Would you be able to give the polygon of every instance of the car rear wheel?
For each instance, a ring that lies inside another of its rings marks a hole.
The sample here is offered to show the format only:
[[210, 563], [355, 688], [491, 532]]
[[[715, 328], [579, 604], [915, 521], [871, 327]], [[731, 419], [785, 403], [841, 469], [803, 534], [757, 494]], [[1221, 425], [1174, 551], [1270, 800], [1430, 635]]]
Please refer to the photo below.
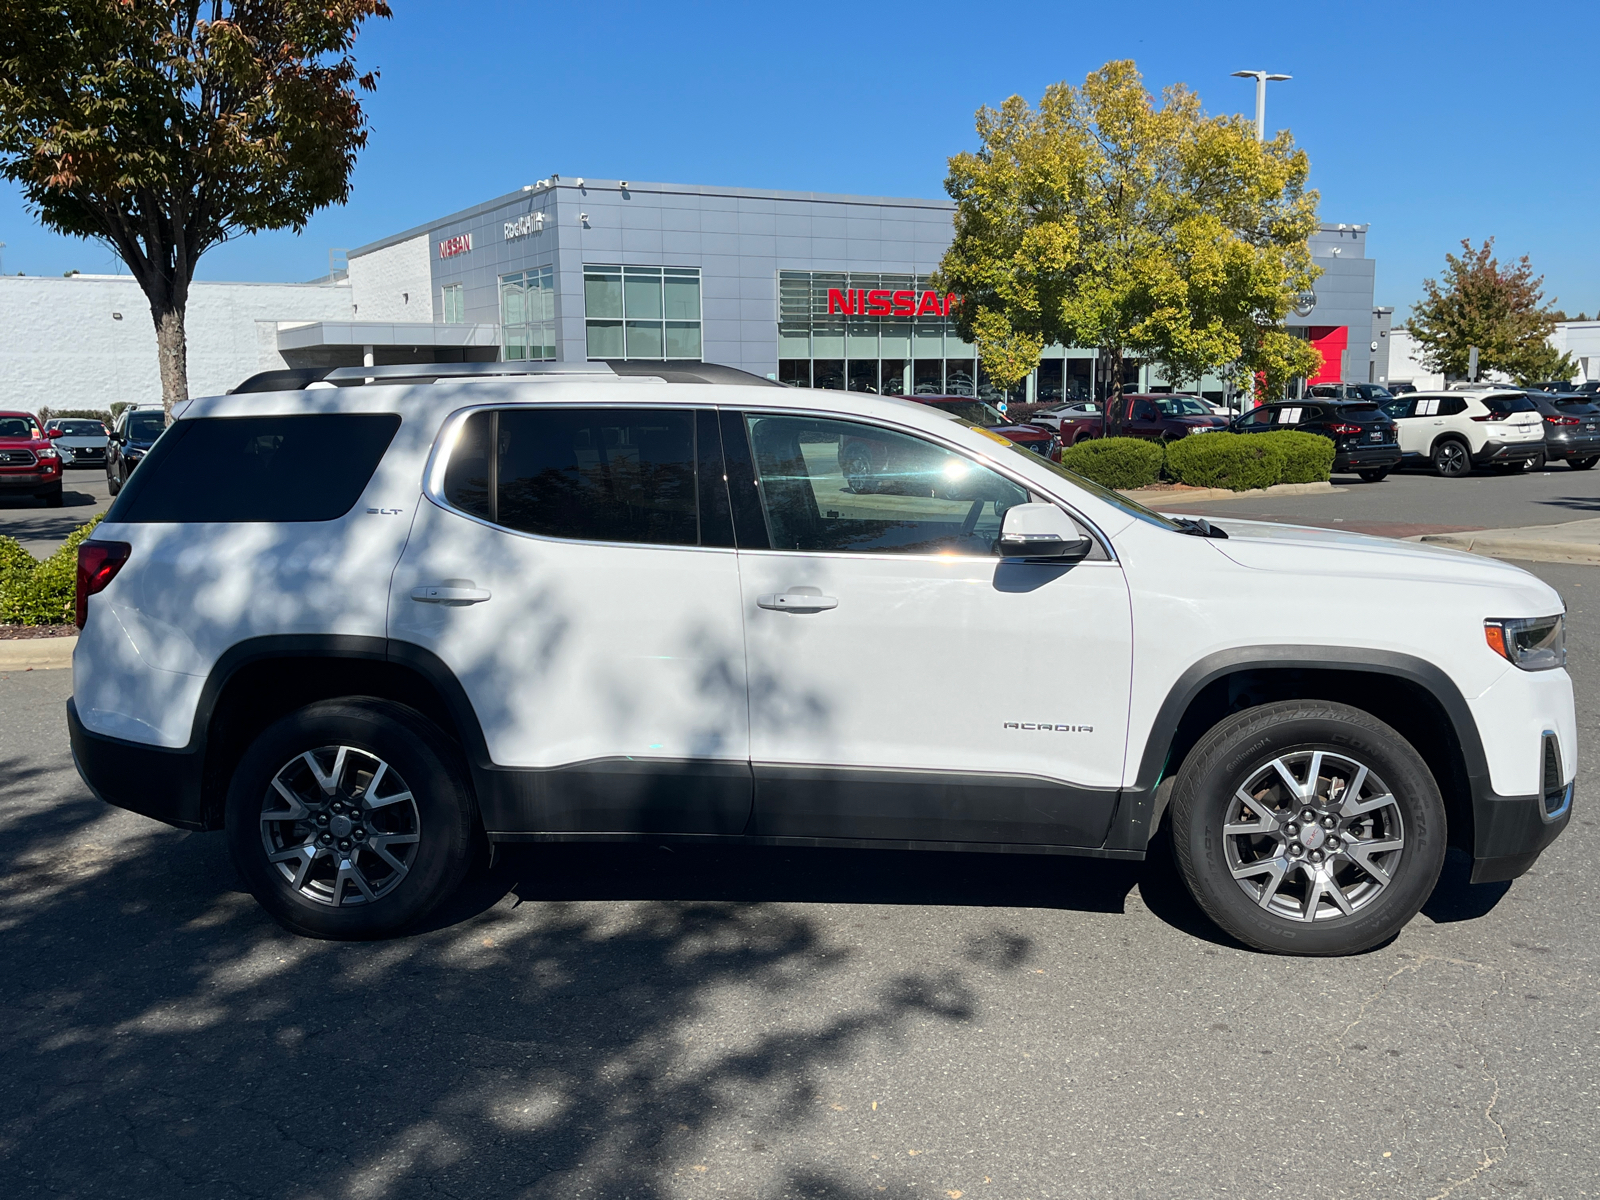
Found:
[[1454, 478], [1466, 475], [1471, 469], [1470, 457], [1466, 446], [1458, 441], [1451, 439], [1439, 442], [1435, 447], [1432, 454], [1432, 461], [1435, 472], [1441, 477]]
[[1362, 470], [1358, 472], [1359, 477], [1365, 481], [1371, 483], [1382, 482], [1391, 473], [1389, 468], [1382, 469]]
[[254, 896], [277, 921], [296, 933], [332, 939], [370, 939], [396, 933], [427, 915], [459, 885], [471, 861], [476, 825], [470, 787], [460, 756], [437, 727], [409, 707], [378, 699], [352, 698], [314, 703], [278, 721], [256, 739], [235, 769], [227, 798], [226, 824], [231, 856]]
[[1175, 781], [1172, 809], [1173, 847], [1185, 881], [1202, 910], [1225, 931], [1252, 947], [1277, 953], [1336, 955], [1360, 952], [1393, 937], [1416, 913], [1435, 887], [1446, 849], [1445, 812], [1434, 777], [1415, 750], [1391, 727], [1359, 709], [1329, 701], [1287, 701], [1245, 710], [1218, 723], [1192, 750]]
[[1600, 460], [1600, 456], [1588, 456], [1588, 457], [1568, 459], [1568, 464], [1572, 469], [1582, 471], [1588, 470], [1594, 467]]

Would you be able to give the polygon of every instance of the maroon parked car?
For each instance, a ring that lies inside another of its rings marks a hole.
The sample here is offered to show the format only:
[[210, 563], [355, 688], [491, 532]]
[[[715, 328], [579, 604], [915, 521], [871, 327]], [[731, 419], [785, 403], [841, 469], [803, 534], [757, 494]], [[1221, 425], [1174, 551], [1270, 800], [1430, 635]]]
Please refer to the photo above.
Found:
[[[1161, 441], [1176, 440], [1197, 432], [1226, 429], [1228, 419], [1215, 415], [1203, 402], [1188, 396], [1168, 394], [1123, 394], [1124, 419], [1118, 435]], [[1104, 415], [1100, 413], [1069, 414], [1062, 415], [1059, 436], [1062, 446], [1072, 446], [1085, 439], [1104, 436]]]
[[932, 406], [992, 431], [1025, 448], [1051, 459], [1058, 458], [1061, 443], [1049, 429], [1031, 423], [1013, 421], [988, 402], [969, 396], [947, 395], [911, 395], [903, 398]]
[[40, 428], [36, 419], [30, 412], [0, 412], [0, 495], [22, 493], [33, 495], [50, 507], [62, 507], [62, 455]]

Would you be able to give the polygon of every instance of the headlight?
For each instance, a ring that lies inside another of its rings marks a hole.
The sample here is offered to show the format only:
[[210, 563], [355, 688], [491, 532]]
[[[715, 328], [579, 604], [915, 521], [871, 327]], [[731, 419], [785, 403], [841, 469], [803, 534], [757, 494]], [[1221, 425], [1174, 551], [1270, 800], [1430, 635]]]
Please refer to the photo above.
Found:
[[1563, 613], [1546, 617], [1484, 620], [1486, 642], [1490, 648], [1520, 668], [1531, 671], [1564, 667], [1566, 660]]
[[59, 459], [61, 455], [59, 451], [53, 448], [42, 448], [36, 452], [36, 457], [41, 461], [47, 461]]

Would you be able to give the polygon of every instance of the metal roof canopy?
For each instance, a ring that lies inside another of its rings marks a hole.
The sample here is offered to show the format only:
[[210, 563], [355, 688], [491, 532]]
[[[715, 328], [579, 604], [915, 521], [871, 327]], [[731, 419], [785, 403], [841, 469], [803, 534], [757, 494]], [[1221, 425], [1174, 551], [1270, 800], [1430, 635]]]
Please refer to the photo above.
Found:
[[230, 394], [298, 390], [317, 385], [340, 387], [519, 377], [600, 377], [657, 378], [669, 383], [682, 383], [784, 386], [776, 382], [726, 365], [695, 362], [658, 362], [631, 360], [609, 360], [579, 363], [510, 361], [504, 362], [429, 363], [294, 369], [262, 372], [245, 379]]

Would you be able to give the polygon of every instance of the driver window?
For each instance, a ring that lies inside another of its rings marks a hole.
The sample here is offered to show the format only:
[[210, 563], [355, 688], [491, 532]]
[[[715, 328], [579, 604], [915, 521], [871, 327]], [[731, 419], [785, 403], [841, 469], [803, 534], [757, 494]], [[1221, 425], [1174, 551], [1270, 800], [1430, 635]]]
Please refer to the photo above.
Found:
[[747, 416], [759, 481], [759, 489], [773, 549], [824, 552], [991, 555], [994, 551], [1005, 510], [1028, 501], [1028, 491], [965, 457], [917, 437], [857, 423], [802, 416]]

